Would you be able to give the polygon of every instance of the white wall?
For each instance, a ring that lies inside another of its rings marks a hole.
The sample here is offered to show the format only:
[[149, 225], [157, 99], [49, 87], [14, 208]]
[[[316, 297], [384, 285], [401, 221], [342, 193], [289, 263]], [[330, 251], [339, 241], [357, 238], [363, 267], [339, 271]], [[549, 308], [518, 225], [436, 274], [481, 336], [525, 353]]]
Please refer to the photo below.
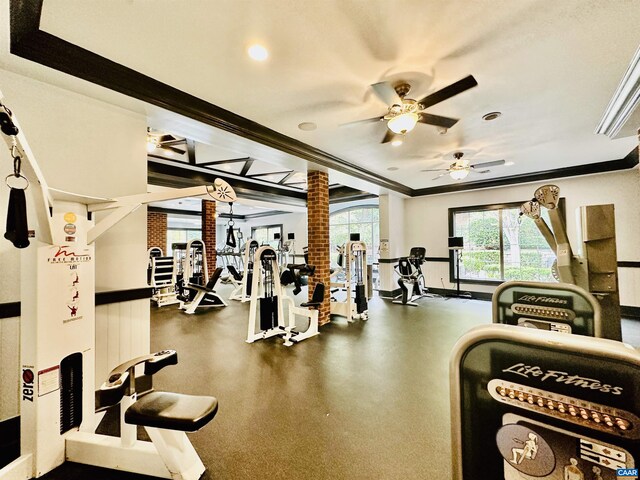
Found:
[[[0, 89], [4, 95], [4, 103], [11, 108], [20, 123], [37, 161], [50, 187], [86, 195], [112, 197], [146, 192], [147, 175], [145, 141], [146, 131], [146, 118], [138, 114], [0, 69]], [[146, 208], [142, 207], [96, 241], [96, 286], [98, 290], [127, 289], [146, 286]], [[20, 252], [3, 238], [0, 238], [0, 303], [20, 301]], [[10, 319], [0, 319], [2, 326], [0, 338], [0, 352], [18, 351], [19, 339], [17, 330], [9, 328]], [[1, 361], [0, 379], [7, 373], [16, 380], [16, 385], [0, 383], [0, 398], [10, 398], [12, 390], [17, 388], [18, 363], [11, 364]], [[0, 146], [0, 173], [9, 174], [13, 165], [3, 142]], [[6, 201], [8, 194], [4, 182], [0, 182], [0, 225], [4, 228], [6, 220]], [[137, 321], [142, 323], [149, 332], [149, 308], [137, 312]], [[97, 351], [95, 356], [106, 355], [107, 352]], [[0, 419], [7, 417], [7, 412], [1, 412]]]
[[[637, 208], [637, 203], [640, 196], [640, 171], [636, 168], [632, 170], [534, 183], [451, 194], [435, 195], [405, 200], [405, 251], [414, 246], [426, 246], [428, 257], [448, 257], [447, 243], [448, 233], [448, 208], [508, 202], [523, 202], [531, 199], [536, 188], [546, 183], [553, 183], [561, 188], [561, 197], [566, 198], [567, 224], [568, 234], [574, 248], [577, 248], [575, 212], [579, 206], [611, 203], [615, 205], [617, 249], [618, 261], [640, 261], [640, 250], [637, 245], [640, 234], [640, 215]], [[640, 269], [620, 268], [619, 272], [621, 304], [631, 306], [640, 306]], [[428, 286], [442, 288], [441, 277], [446, 288], [454, 288], [449, 281], [448, 263], [427, 262], [425, 270]], [[496, 288], [472, 284], [463, 285], [466, 290], [490, 292]]]
[[287, 214], [268, 216], [252, 219], [248, 219], [246, 222], [237, 224], [242, 230], [245, 235], [245, 239], [251, 235], [251, 229], [254, 227], [283, 224], [283, 235], [285, 241], [289, 232], [295, 234], [295, 250], [297, 254], [302, 254], [303, 247], [307, 246], [308, 237], [307, 232], [307, 213], [290, 213]]

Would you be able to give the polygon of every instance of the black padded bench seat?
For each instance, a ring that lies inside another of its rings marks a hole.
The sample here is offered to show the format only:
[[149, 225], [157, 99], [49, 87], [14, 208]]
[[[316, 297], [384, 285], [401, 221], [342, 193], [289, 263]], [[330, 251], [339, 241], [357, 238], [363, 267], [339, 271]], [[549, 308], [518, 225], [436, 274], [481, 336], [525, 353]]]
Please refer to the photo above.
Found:
[[186, 395], [168, 392], [151, 392], [139, 398], [125, 413], [125, 423], [179, 431], [194, 432], [206, 425], [216, 415], [218, 408], [218, 401], [215, 397]]

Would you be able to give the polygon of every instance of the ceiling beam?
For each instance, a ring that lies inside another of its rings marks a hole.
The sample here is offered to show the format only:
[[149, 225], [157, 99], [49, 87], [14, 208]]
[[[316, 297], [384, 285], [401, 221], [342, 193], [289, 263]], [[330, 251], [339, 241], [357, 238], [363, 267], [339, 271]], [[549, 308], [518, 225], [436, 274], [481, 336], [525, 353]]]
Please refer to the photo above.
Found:
[[176, 188], [183, 187], [212, 184], [216, 178], [220, 178], [228, 182], [234, 189], [238, 197], [266, 201], [295, 206], [306, 206], [306, 192], [290, 190], [274, 184], [267, 185], [227, 175], [222, 172], [204, 172], [177, 165], [178, 162], [162, 163], [150, 159], [148, 163], [148, 184]]
[[[270, 172], [255, 174], [249, 175], [246, 177], [253, 178], [274, 175], [283, 175], [285, 174], [296, 173], [290, 170], [286, 170], [288, 171], [282, 171]], [[279, 182], [274, 182], [277, 183], [281, 183]]]
[[254, 159], [250, 158], [248, 158], [245, 162], [244, 167], [243, 165], [242, 169], [240, 173], [240, 176], [247, 176], [248, 173], [252, 165], [253, 165]]
[[244, 158], [239, 158], [223, 160], [219, 160], [200, 163], [196, 164], [198, 166], [202, 167], [206, 167], [214, 165], [217, 165], [230, 164], [250, 161], [252, 159], [249, 157], [242, 157]]
[[291, 172], [287, 174], [284, 178], [279, 181], [278, 183], [282, 185], [283, 184], [296, 173], [295, 171], [291, 171]]
[[11, 32], [10, 37], [10, 50], [13, 54], [93, 83], [239, 136], [324, 167], [350, 175], [387, 189], [407, 195], [411, 195], [411, 188], [293, 138], [173, 87], [39, 29], [42, 0], [10, 1]]

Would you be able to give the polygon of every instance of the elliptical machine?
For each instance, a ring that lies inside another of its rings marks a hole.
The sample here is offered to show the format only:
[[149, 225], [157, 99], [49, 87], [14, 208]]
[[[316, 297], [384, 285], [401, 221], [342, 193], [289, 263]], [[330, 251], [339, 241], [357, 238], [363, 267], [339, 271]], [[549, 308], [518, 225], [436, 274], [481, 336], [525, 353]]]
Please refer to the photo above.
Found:
[[426, 250], [424, 247], [412, 247], [408, 257], [401, 257], [394, 269], [399, 276], [398, 283], [402, 291], [401, 295], [396, 296], [392, 303], [414, 306], [419, 306], [415, 301], [421, 298], [428, 296], [424, 291], [424, 278], [421, 267], [425, 260]]

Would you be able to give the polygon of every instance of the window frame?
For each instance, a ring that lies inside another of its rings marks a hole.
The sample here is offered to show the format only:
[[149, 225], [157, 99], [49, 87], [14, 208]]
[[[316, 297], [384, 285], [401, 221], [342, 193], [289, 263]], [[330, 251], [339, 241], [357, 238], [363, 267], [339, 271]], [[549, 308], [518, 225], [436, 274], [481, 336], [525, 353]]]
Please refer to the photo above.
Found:
[[[378, 243], [377, 247], [379, 248], [380, 238], [379, 230], [380, 228], [380, 215], [379, 217], [380, 208], [378, 204], [365, 204], [361, 205], [354, 205], [330, 212], [329, 226], [330, 231], [332, 226], [331, 217], [338, 214], [345, 213], [349, 213], [356, 210], [370, 209], [377, 210], [378, 214], [378, 221], [352, 222], [350, 220], [350, 214], [348, 223], [338, 225], [347, 225], [350, 231], [351, 225], [364, 224], [370, 224], [372, 229], [372, 238], [375, 239], [376, 235], [376, 231], [374, 227], [377, 223]], [[376, 246], [375, 243], [369, 246], [372, 252], [370, 260], [368, 257], [368, 263], [372, 263], [377, 261], [377, 251], [374, 247]], [[334, 252], [330, 251], [330, 255]], [[331, 243], [331, 237], [330, 239], [330, 245]]]
[[[250, 239], [255, 240], [254, 234], [255, 230], [262, 229], [267, 229], [278, 228], [280, 229], [281, 241], [282, 241], [286, 240], [283, 238], [284, 232], [283, 224], [279, 224], [262, 225], [252, 226], [251, 228], [251, 232]], [[269, 239], [266, 241], [270, 242], [274, 241], [274, 239]]]
[[[452, 207], [448, 209], [448, 227], [449, 237], [454, 236], [454, 221], [456, 213], [475, 211], [489, 211], [518, 208], [527, 200], [519, 202], [511, 202], [460, 207]], [[504, 277], [504, 238], [502, 230], [502, 215], [498, 215], [498, 226], [500, 234], [499, 238], [500, 254], [500, 263], [501, 277]], [[481, 280], [460, 278], [460, 283], [494, 286], [498, 286], [508, 280]], [[458, 280], [455, 274], [455, 250], [449, 250], [449, 279], [450, 283], [456, 283]], [[565, 197], [561, 197], [558, 202], [558, 208], [566, 225]]]

